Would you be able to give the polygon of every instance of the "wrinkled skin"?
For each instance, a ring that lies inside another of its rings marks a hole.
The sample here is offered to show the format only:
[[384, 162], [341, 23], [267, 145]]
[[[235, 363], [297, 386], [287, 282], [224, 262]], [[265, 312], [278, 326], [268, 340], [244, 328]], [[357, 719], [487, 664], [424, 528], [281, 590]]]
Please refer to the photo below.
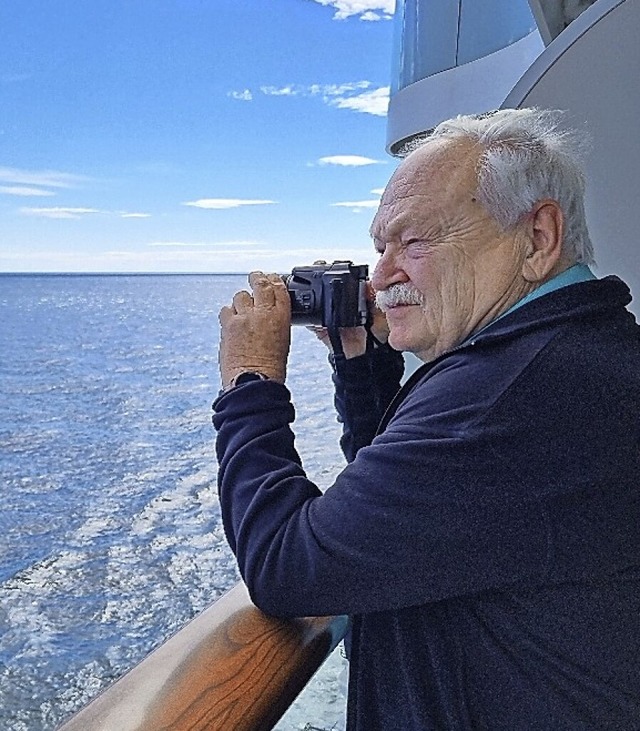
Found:
[[389, 341], [394, 348], [415, 353], [422, 361], [429, 361], [451, 349], [504, 312], [522, 297], [568, 265], [561, 255], [562, 213], [554, 200], [541, 201], [524, 220], [509, 230], [503, 230], [476, 198], [476, 169], [481, 148], [470, 140], [434, 140], [415, 151], [402, 163], [388, 184], [370, 229], [380, 259], [371, 280], [378, 292], [399, 283], [406, 283], [421, 293], [423, 304], [402, 305], [385, 310], [390, 330]]
[[284, 384], [286, 376], [286, 367], [290, 345], [290, 334], [291, 312], [290, 297], [283, 281], [276, 273], [266, 275], [261, 272], [253, 272], [248, 276], [252, 294], [242, 290], [235, 294], [231, 305], [223, 308], [220, 313], [221, 337], [219, 360], [222, 385], [225, 389], [238, 374], [248, 371], [254, 371], [262, 373], [272, 379]]

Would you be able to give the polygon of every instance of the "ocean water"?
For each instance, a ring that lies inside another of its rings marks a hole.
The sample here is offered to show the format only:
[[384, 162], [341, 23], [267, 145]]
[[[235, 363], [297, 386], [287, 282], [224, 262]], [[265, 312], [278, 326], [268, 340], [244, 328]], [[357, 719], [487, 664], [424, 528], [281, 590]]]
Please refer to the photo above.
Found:
[[[210, 406], [219, 388], [217, 353], [219, 336], [217, 312], [246, 281], [241, 276], [38, 276], [0, 275], [0, 727], [4, 731], [45, 731], [57, 725], [142, 658], [239, 579], [223, 534], [216, 491], [216, 468]], [[327, 487], [344, 463], [338, 448], [339, 427], [333, 414], [330, 372], [323, 346], [303, 328], [294, 328], [288, 383], [295, 397], [297, 445], [308, 473], [321, 487]], [[340, 728], [344, 702], [344, 660], [335, 652], [279, 726], [279, 730]]]

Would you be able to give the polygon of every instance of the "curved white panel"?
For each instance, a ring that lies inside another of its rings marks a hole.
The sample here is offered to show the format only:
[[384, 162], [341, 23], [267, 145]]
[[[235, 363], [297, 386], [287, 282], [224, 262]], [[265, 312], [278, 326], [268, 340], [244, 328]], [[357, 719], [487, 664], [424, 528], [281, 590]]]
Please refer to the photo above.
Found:
[[571, 125], [586, 126], [593, 140], [593, 148], [588, 160], [587, 213], [600, 273], [618, 273], [631, 287], [638, 301], [634, 303], [634, 312], [640, 313], [640, 47], [640, 0], [598, 0], [553, 41], [525, 74], [506, 99], [502, 107], [535, 106], [567, 110]]
[[500, 50], [469, 63], [446, 70], [407, 86], [392, 96], [389, 107], [387, 130], [387, 151], [394, 155], [401, 142], [430, 129], [443, 120], [459, 114], [484, 112], [498, 108], [515, 83], [544, 48], [539, 32], [535, 31], [518, 41]]

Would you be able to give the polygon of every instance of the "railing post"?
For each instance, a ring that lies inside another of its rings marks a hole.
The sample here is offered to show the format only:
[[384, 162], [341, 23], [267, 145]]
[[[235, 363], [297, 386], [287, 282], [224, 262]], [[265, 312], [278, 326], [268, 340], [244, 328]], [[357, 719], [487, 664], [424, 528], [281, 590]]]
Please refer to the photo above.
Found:
[[251, 603], [246, 587], [238, 584], [63, 725], [58, 731], [266, 731], [272, 728], [347, 631], [347, 617], [329, 617], [280, 620], [266, 616]]

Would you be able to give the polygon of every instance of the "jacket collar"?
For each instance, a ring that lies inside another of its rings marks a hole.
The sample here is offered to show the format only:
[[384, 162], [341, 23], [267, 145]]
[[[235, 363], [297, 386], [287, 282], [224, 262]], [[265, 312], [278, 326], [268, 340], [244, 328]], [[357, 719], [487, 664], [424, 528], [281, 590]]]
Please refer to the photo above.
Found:
[[418, 382], [435, 366], [452, 355], [473, 349], [479, 346], [530, 332], [542, 327], [559, 326], [572, 320], [582, 320], [621, 310], [632, 301], [629, 287], [616, 276], [608, 276], [602, 279], [594, 279], [580, 282], [559, 288], [541, 295], [517, 308], [513, 308], [477, 333], [469, 337], [462, 343], [420, 367], [410, 376], [394, 398], [384, 415], [377, 433], [382, 431], [399, 405]]
[[[482, 332], [500, 319], [510, 314], [524, 305], [540, 297], [567, 286], [581, 282], [595, 280], [595, 276], [591, 271], [589, 267], [583, 264], [575, 264], [557, 275], [548, 281], [539, 286], [514, 304], [505, 312], [483, 327], [480, 332]], [[476, 339], [479, 333], [474, 333], [464, 340], [465, 343], [473, 339]]]
[[628, 286], [616, 276], [609, 276], [604, 278], [584, 281], [559, 288], [538, 297], [507, 313], [467, 340], [465, 344], [473, 345], [537, 328], [554, 324], [560, 324], [571, 320], [592, 317], [624, 308], [631, 302], [631, 295]]

